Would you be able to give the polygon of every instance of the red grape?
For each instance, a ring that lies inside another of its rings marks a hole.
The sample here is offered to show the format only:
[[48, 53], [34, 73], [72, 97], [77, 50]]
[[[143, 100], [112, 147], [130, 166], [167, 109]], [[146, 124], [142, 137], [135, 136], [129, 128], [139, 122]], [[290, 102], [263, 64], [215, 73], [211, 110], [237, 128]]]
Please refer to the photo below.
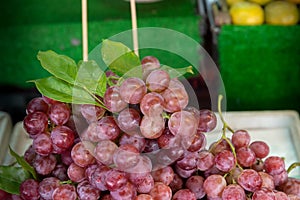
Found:
[[250, 148], [246, 147], [242, 147], [238, 149], [237, 149], [236, 153], [237, 157], [237, 160], [239, 164], [243, 167], [249, 167], [255, 164], [256, 160], [255, 154]]
[[106, 110], [104, 108], [97, 106], [89, 104], [82, 104], [80, 108], [81, 113], [85, 119], [89, 122], [94, 122], [98, 120], [102, 117], [104, 116]]
[[161, 182], [156, 182], [155, 181], [154, 186], [150, 192], [148, 193], [152, 196], [153, 200], [171, 200], [172, 196], [172, 192], [170, 187]]
[[69, 177], [71, 181], [78, 183], [83, 181], [86, 177], [85, 175], [85, 171], [86, 169], [77, 165], [78, 164], [73, 163], [68, 167], [67, 171], [68, 177]]
[[42, 112], [47, 114], [49, 107], [49, 106], [44, 100], [42, 97], [37, 97], [30, 100], [30, 101], [27, 105], [26, 110], [26, 114], [32, 113], [38, 111]]
[[94, 163], [95, 159], [88, 149], [86, 147], [84, 143], [82, 142], [78, 142], [78, 143], [74, 145], [71, 151], [71, 156], [73, 160], [75, 163], [76, 164], [81, 167], [85, 167], [89, 165]]
[[128, 106], [128, 105], [121, 97], [120, 92], [120, 88], [117, 86], [112, 86], [108, 88], [107, 88], [106, 92], [105, 92], [103, 100], [104, 100], [104, 103], [108, 110], [114, 113], [117, 112], [119, 112]]
[[158, 69], [156, 70], [154, 70], [147, 76], [146, 81], [146, 85], [148, 89], [152, 92], [161, 92], [163, 91], [169, 86], [170, 78], [169, 74], [166, 71]]
[[238, 130], [236, 131], [235, 131], [231, 139], [232, 143], [236, 149], [238, 149], [242, 147], [247, 147], [250, 143], [251, 137], [250, 139], [250, 134], [245, 130]]
[[206, 194], [203, 187], [204, 179], [203, 177], [198, 175], [193, 175], [195, 176], [192, 176], [187, 179], [185, 184], [186, 188], [187, 188], [194, 193], [196, 198], [199, 199], [203, 198]]
[[264, 170], [268, 173], [272, 175], [275, 175], [279, 174], [285, 170], [285, 164], [284, 160], [280, 157], [276, 156], [271, 156], [267, 158], [264, 162]]
[[51, 200], [52, 198], [53, 191], [60, 185], [60, 180], [54, 177], [46, 177], [48, 178], [44, 178], [39, 184], [39, 191], [40, 197], [46, 200]]
[[258, 172], [252, 169], [244, 169], [240, 174], [238, 178], [238, 184], [244, 188], [244, 189], [248, 191], [253, 192], [260, 189], [262, 185], [262, 179]]
[[226, 181], [224, 177], [220, 175], [211, 175], [207, 177], [204, 182], [203, 185], [204, 190], [208, 197], [217, 198], [217, 197], [221, 197], [223, 191], [226, 186]]
[[100, 197], [101, 191], [96, 188], [92, 186], [87, 180], [83, 181], [77, 185], [77, 193], [80, 200], [98, 200]]
[[210, 132], [215, 128], [217, 123], [217, 119], [215, 113], [207, 109], [201, 109], [199, 113], [199, 117], [198, 128], [197, 126], [198, 131], [203, 132]]
[[114, 153], [118, 148], [118, 146], [113, 142], [109, 140], [105, 140], [98, 142], [94, 150], [95, 158], [100, 162], [106, 165], [111, 165], [113, 162], [113, 157]]
[[36, 153], [40, 154], [38, 155], [46, 156], [52, 153], [53, 148], [52, 143], [52, 141], [49, 133], [40, 133], [35, 139], [34, 137], [33, 143], [33, 147]]
[[41, 133], [46, 132], [46, 130], [48, 126], [48, 118], [46, 114], [42, 112], [37, 111], [37, 112], [30, 113], [24, 118], [23, 123], [24, 128], [28, 134], [29, 133], [32, 136], [34, 136]]
[[39, 184], [36, 180], [32, 179], [26, 179], [28, 180], [23, 181], [20, 186], [20, 197], [25, 200], [38, 200], [40, 198], [39, 189]]
[[250, 149], [252, 149], [252, 150], [255, 154], [257, 158], [263, 158], [267, 157], [267, 154], [268, 156], [270, 150], [268, 145], [265, 142], [261, 141], [255, 141], [250, 144]]
[[173, 195], [172, 200], [180, 200], [185, 199], [192, 200], [196, 200], [195, 194], [188, 189], [183, 189], [179, 190]]
[[136, 104], [140, 103], [144, 95], [146, 94], [147, 90], [145, 83], [140, 79], [135, 77], [132, 77], [125, 79], [122, 83], [120, 87], [120, 94], [122, 99], [126, 102], [132, 104]]
[[69, 108], [67, 104], [59, 102], [56, 102], [50, 106], [49, 115], [50, 118], [53, 123], [57, 125], [63, 125], [68, 122], [69, 118], [71, 114], [70, 108]]
[[227, 185], [224, 189], [222, 193], [222, 200], [246, 200], [246, 194], [243, 188], [237, 184], [229, 184], [231, 185]]
[[73, 144], [74, 143], [75, 135], [73, 131], [69, 128], [66, 126], [56, 126], [51, 132], [51, 138], [53, 145], [54, 149], [55, 147], [59, 147], [55, 149], [56, 151], [56, 153], [61, 153], [66, 150], [70, 148]]
[[77, 195], [75, 186], [73, 185], [67, 184], [63, 184], [61, 185], [55, 189], [52, 195], [53, 200], [75, 200], [77, 199]]
[[215, 165], [218, 169], [224, 172], [228, 172], [232, 170], [235, 166], [236, 162], [235, 158], [232, 152], [227, 150], [224, 150], [222, 151], [216, 155], [214, 159]]

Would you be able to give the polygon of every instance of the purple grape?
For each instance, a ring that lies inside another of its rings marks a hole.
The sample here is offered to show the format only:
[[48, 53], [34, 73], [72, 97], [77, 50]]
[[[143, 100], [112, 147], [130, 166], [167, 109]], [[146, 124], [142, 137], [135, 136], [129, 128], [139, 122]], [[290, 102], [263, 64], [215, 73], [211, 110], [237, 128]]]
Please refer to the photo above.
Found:
[[70, 117], [71, 113], [70, 109], [67, 104], [59, 102], [58, 102], [56, 103], [55, 103], [50, 106], [49, 115], [50, 118], [53, 123], [57, 125], [63, 125], [68, 122], [68, 121]]
[[40, 198], [39, 189], [39, 184], [36, 180], [32, 179], [26, 179], [28, 180], [23, 181], [20, 186], [20, 197], [25, 200], [38, 200]]

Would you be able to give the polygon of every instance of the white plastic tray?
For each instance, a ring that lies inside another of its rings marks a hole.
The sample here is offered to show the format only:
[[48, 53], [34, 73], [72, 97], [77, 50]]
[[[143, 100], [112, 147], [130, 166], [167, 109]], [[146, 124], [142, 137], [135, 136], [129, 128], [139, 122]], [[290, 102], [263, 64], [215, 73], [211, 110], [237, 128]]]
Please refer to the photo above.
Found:
[[[286, 162], [286, 168], [292, 163], [300, 160], [300, 125], [299, 114], [295, 111], [255, 111], [251, 112], [227, 112], [223, 114], [226, 121], [233, 130], [242, 129], [248, 130], [251, 136], [251, 141], [262, 140], [269, 144], [270, 148], [270, 155], [274, 155], [284, 157]], [[20, 122], [15, 125], [9, 142], [12, 149], [21, 155], [24, 154], [25, 150], [32, 144], [32, 140], [28, 136], [24, 130], [22, 122]], [[221, 137], [222, 131], [222, 123], [217, 114], [218, 122], [216, 129], [210, 133], [206, 133], [208, 143], [208, 147], [212, 142], [216, 141]], [[7, 153], [5, 158], [2, 164], [9, 164], [14, 161], [8, 153]], [[300, 177], [300, 168], [294, 170], [290, 175]], [[227, 136], [230, 137], [231, 133], [227, 132]], [[3, 141], [1, 141], [1, 146], [3, 146]]]
[[[266, 142], [270, 147], [270, 155], [284, 157], [286, 164], [286, 168], [290, 166], [294, 162], [300, 162], [300, 125], [299, 114], [295, 111], [288, 111], [263, 111], [241, 112], [228, 112], [223, 114], [226, 122], [231, 128], [235, 130], [240, 129], [244, 129], [249, 132], [251, 137], [251, 141], [260, 140]], [[208, 142], [208, 145], [217, 140], [221, 137], [222, 131], [222, 124], [220, 119], [217, 114], [218, 122], [216, 129], [210, 133], [206, 134]], [[293, 170], [289, 175], [292, 176], [300, 177], [300, 171], [299, 167]], [[227, 135], [230, 139], [231, 133], [228, 132]]]

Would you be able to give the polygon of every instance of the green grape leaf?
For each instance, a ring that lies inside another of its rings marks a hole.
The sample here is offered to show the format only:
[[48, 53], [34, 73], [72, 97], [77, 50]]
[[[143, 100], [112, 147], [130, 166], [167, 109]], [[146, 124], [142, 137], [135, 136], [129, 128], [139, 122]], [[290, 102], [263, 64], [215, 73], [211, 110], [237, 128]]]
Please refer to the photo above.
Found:
[[30, 81], [35, 83], [36, 87], [41, 94], [55, 100], [67, 103], [82, 104], [91, 104], [100, 106], [98, 102], [92, 97], [90, 93], [82, 88], [77, 87], [70, 84], [64, 81], [53, 76], [49, 76], [51, 77]]
[[82, 60], [79, 64], [79, 68], [75, 84], [81, 87], [85, 87], [86, 88], [93, 93], [103, 97], [106, 90], [107, 79], [106, 78], [105, 72], [103, 72], [95, 61], [91, 60], [83, 63]]
[[21, 167], [11, 166], [0, 166], [0, 189], [12, 194], [19, 194], [19, 188], [22, 182], [26, 180], [27, 179], [31, 178], [31, 174], [27, 171]]
[[193, 69], [193, 67], [191, 66], [186, 67], [182, 68], [173, 68], [166, 65], [163, 65], [159, 68], [168, 72], [170, 76], [170, 78], [175, 78], [180, 77], [188, 73], [193, 74], [194, 74]]
[[142, 72], [141, 63], [139, 57], [129, 48], [123, 44], [122, 43], [109, 40], [108, 41], [107, 39], [102, 42], [102, 46], [101, 50], [102, 58], [104, 62], [109, 68], [109, 69], [115, 73], [119, 76], [123, 76], [124, 75], [132, 77], [133, 76], [138, 77], [142, 77]]
[[64, 55], [60, 55], [54, 52], [54, 51], [49, 50], [47, 51], [39, 51], [37, 57], [41, 64], [43, 68], [56, 77], [65, 81], [71, 84], [73, 84], [75, 80], [77, 73], [78, 68], [77, 67], [76, 62], [72, 59]]
[[35, 170], [24, 158], [20, 156], [15, 152], [12, 150], [10, 146], [9, 145], [9, 150], [11, 155], [15, 158], [17, 162], [22, 168], [30, 173], [35, 180], [37, 180], [37, 178], [38, 178]]

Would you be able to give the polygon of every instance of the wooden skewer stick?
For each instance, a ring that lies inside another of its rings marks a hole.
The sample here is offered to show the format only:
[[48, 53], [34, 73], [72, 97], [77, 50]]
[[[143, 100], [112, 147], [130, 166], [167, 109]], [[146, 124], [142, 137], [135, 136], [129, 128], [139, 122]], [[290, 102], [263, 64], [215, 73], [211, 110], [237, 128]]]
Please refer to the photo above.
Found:
[[136, 9], [135, 0], [130, 0], [131, 14], [132, 27], [132, 31], [133, 41], [134, 51], [137, 56], [139, 56], [138, 47], [138, 41], [137, 26], [137, 22]]
[[83, 51], [83, 60], [84, 62], [88, 61], [88, 38], [87, 21], [87, 0], [82, 0], [82, 35]]

